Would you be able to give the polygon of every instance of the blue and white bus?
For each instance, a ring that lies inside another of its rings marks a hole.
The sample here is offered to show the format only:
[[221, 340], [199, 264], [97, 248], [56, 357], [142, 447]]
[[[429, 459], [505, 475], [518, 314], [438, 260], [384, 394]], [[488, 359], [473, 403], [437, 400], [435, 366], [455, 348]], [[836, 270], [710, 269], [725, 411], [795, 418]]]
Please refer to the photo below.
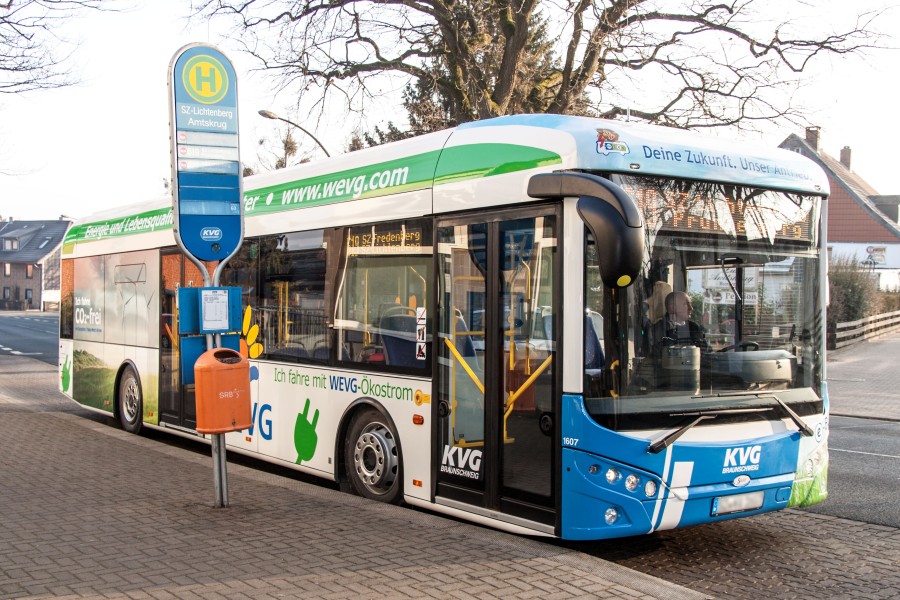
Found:
[[[825, 299], [824, 206], [829, 188], [823, 171], [799, 154], [646, 125], [555, 115], [527, 115], [488, 120], [244, 179], [245, 239], [240, 250], [223, 268], [222, 282], [243, 290], [244, 316], [240, 347], [251, 363], [253, 426], [226, 436], [227, 448], [336, 481], [346, 489], [375, 500], [410, 504], [521, 534], [593, 539], [640, 534], [811, 504], [826, 497], [828, 410], [825, 382]], [[168, 199], [90, 217], [73, 227], [64, 243], [60, 357], [61, 390], [78, 403], [118, 418], [129, 432], [151, 427], [196, 437], [193, 384], [183, 383], [176, 289], [202, 285], [198, 270], [176, 248]]]

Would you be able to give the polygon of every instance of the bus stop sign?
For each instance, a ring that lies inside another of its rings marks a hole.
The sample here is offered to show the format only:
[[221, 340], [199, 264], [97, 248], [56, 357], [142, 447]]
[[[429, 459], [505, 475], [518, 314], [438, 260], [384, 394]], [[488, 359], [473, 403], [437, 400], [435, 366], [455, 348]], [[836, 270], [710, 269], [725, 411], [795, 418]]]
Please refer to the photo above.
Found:
[[190, 44], [177, 51], [170, 62], [169, 70], [174, 232], [180, 247], [195, 259], [205, 261], [222, 261], [238, 250], [243, 237], [242, 176], [239, 159], [237, 82], [233, 64], [217, 49], [208, 45]]

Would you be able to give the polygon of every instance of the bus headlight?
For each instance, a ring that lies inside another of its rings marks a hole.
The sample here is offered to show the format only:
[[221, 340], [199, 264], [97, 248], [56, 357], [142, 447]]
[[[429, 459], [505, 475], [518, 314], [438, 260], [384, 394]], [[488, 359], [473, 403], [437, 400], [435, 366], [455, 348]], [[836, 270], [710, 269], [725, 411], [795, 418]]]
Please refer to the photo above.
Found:
[[614, 508], [611, 507], [606, 509], [604, 517], [607, 525], [612, 525], [619, 519], [618, 511]]
[[614, 484], [621, 476], [618, 470], [614, 468], [609, 468], [606, 472], [606, 479], [609, 484]]
[[656, 495], [657, 489], [657, 484], [652, 480], [648, 480], [645, 485], [644, 488], [645, 495], [650, 498]]
[[625, 480], [625, 486], [627, 490], [633, 492], [639, 487], [640, 483], [640, 478], [633, 474], [629, 474]]

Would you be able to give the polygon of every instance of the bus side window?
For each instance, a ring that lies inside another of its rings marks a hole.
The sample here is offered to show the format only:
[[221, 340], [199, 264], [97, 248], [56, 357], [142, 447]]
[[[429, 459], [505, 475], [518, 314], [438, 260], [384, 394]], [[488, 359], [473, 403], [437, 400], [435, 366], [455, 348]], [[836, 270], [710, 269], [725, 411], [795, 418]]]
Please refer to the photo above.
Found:
[[429, 303], [432, 255], [431, 222], [422, 220], [346, 228], [345, 253], [340, 275], [339, 294], [336, 300], [334, 326], [341, 352], [338, 358], [341, 362], [356, 363], [379, 369], [383, 367], [422, 370], [430, 369], [427, 328], [432, 319], [426, 314]]
[[251, 247], [247, 261], [236, 261], [236, 267], [250, 269], [257, 284], [248, 289], [248, 300], [252, 302], [258, 288], [258, 303], [252, 310], [252, 319], [259, 327], [259, 340], [263, 345], [262, 358], [291, 362], [327, 361], [329, 342], [325, 305], [326, 269], [325, 230], [315, 230], [260, 237], [257, 245]]

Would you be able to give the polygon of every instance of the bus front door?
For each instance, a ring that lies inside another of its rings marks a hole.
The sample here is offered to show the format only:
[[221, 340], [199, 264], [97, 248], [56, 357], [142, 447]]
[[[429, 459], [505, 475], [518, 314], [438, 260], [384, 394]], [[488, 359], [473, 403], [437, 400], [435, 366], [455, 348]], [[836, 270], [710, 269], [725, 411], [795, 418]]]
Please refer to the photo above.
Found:
[[557, 212], [553, 207], [492, 214], [490, 218], [446, 220], [440, 223], [437, 238], [440, 275], [437, 404], [438, 417], [436, 502], [512, 522], [523, 521], [551, 529], [556, 523], [555, 468], [557, 453], [555, 418], [560, 403], [557, 361], [558, 327], [554, 327], [558, 290]]

